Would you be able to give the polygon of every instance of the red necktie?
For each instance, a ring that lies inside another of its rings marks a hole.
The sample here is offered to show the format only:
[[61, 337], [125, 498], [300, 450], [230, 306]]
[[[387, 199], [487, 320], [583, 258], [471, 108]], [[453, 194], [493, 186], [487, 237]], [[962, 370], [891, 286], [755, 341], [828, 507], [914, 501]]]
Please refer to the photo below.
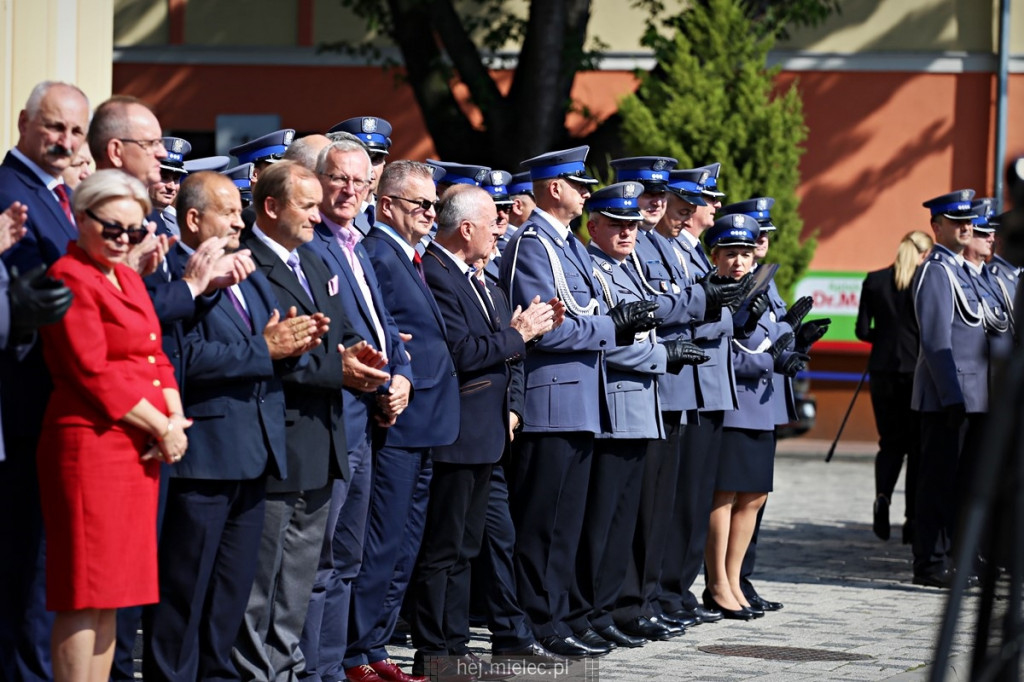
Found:
[[58, 201], [63, 211], [69, 222], [73, 225], [75, 225], [68, 193], [66, 185], [62, 183], [56, 185], [53, 190], [58, 197]]
[[412, 259], [414, 267], [425, 286], [426, 282], [425, 275], [423, 269], [422, 262], [422, 258], [418, 252], [414, 252], [413, 259]]

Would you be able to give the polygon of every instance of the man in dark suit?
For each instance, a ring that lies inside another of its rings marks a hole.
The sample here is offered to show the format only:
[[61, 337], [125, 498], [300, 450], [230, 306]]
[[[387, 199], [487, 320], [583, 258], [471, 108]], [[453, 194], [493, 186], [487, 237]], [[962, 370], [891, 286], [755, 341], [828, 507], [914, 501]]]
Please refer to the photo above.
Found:
[[338, 283], [315, 253], [301, 247], [312, 238], [314, 225], [319, 222], [320, 184], [313, 172], [291, 161], [282, 161], [264, 170], [253, 192], [258, 221], [242, 240], [289, 317], [296, 310], [320, 320], [328, 328], [316, 346], [295, 367], [284, 373], [287, 479], [268, 478], [265, 520], [256, 573], [244, 620], [232, 656], [242, 679], [275, 679], [300, 675], [305, 667], [299, 643], [329, 510], [333, 479], [349, 475], [342, 409], [343, 363], [341, 354], [345, 343], [355, 346], [358, 339], [349, 325], [338, 295]]
[[316, 135], [294, 141], [285, 156], [305, 147], [320, 151], [312, 155], [312, 167], [317, 170], [324, 196], [320, 206], [321, 221], [310, 244], [338, 279], [342, 305], [357, 334], [388, 358], [387, 365], [347, 384], [343, 395], [350, 478], [335, 481], [329, 518], [301, 644], [306, 660], [307, 674], [322, 681], [344, 678], [344, 658], [347, 647], [351, 588], [362, 561], [373, 468], [371, 429], [378, 417], [389, 423], [392, 418], [383, 416], [376, 403], [377, 390], [403, 395], [406, 403], [411, 386], [411, 366], [393, 319], [383, 304], [382, 295], [367, 254], [361, 244], [362, 234], [355, 225], [365, 191], [359, 189], [370, 173], [370, 160], [361, 141], [354, 139], [344, 139], [331, 143], [327, 137]]
[[454, 444], [433, 448], [434, 469], [423, 541], [412, 579], [412, 641], [417, 650], [413, 673], [440, 675], [457, 670], [459, 661], [482, 665], [466, 646], [469, 640], [470, 561], [479, 553], [488, 502], [490, 473], [509, 443], [511, 427], [508, 390], [513, 373], [509, 363], [520, 360], [526, 352], [526, 343], [551, 330], [556, 325], [555, 308], [538, 300], [511, 320], [498, 318], [498, 307], [471, 265], [491, 254], [498, 234], [496, 206], [489, 192], [465, 184], [446, 191], [437, 215], [438, 231], [424, 258], [424, 274], [445, 320], [449, 347], [459, 375], [461, 415], [460, 435]]
[[[0, 389], [2, 396], [6, 461], [0, 464], [0, 514], [7, 519], [18, 519], [17, 523], [4, 523], [0, 529], [0, 546], [5, 547], [0, 562], [0, 580], [5, 587], [0, 593], [0, 677], [6, 680], [51, 680], [50, 643], [51, 614], [45, 610], [42, 516], [38, 496], [35, 452], [51, 384], [38, 343], [21, 359], [5, 354], [0, 361]], [[28, 208], [26, 231], [20, 242], [2, 255], [7, 268], [24, 275], [39, 266], [49, 266], [65, 253], [67, 244], [78, 236], [72, 215], [70, 197], [61, 176], [84, 141], [89, 120], [89, 101], [77, 87], [66, 83], [45, 82], [35, 86], [18, 118], [19, 141], [6, 155], [0, 168], [0, 210], [6, 209], [16, 200]]]
[[[353, 587], [348, 651], [345, 660], [346, 676], [354, 680], [403, 679], [408, 676], [388, 660], [386, 645], [396, 622], [421, 539], [431, 474], [431, 449], [454, 442], [460, 433], [457, 373], [447, 346], [443, 317], [424, 279], [415, 246], [429, 231], [434, 220], [436, 196], [432, 170], [424, 164], [408, 161], [389, 163], [380, 179], [376, 226], [363, 241], [384, 297], [383, 302], [402, 332], [412, 335], [405, 345], [411, 355], [414, 397], [389, 429], [380, 436], [382, 443], [375, 451], [376, 460], [363, 562]], [[400, 395], [383, 394], [379, 399], [384, 416], [394, 415], [402, 407]]]
[[[184, 340], [184, 409], [196, 429], [191, 431], [189, 458], [169, 470], [165, 522], [161, 528], [160, 575], [161, 597], [145, 627], [145, 677], [156, 680], [189, 680], [222, 678], [236, 674], [229, 656], [245, 610], [254, 575], [264, 517], [267, 475], [286, 477], [283, 387], [274, 363], [299, 356], [316, 346], [320, 326], [310, 315], [282, 319], [271, 286], [261, 274], [255, 273], [246, 280], [225, 288], [201, 318], [192, 324]], [[242, 227], [240, 196], [230, 179], [207, 170], [190, 176], [181, 188], [177, 203], [181, 213], [182, 241], [168, 253], [176, 276], [184, 269], [184, 260], [210, 238], [225, 240], [228, 251], [237, 251]]]

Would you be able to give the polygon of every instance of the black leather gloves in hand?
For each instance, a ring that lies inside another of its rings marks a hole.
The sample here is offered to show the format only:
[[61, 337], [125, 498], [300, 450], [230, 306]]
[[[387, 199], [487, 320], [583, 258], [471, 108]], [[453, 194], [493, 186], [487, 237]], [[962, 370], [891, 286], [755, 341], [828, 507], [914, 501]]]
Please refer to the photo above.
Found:
[[659, 304], [653, 301], [633, 301], [629, 302], [621, 302], [608, 312], [615, 326], [615, 341], [618, 346], [630, 345], [634, 342], [636, 333], [653, 329], [660, 321], [654, 316]]
[[24, 337], [44, 325], [55, 323], [61, 319], [72, 303], [73, 295], [63, 282], [47, 277], [45, 265], [41, 265], [20, 277], [16, 270], [12, 270], [8, 293], [10, 303], [11, 325], [16, 338]]
[[784, 352], [790, 349], [793, 343], [794, 337], [791, 332], [786, 332], [777, 339], [772, 346], [770, 351], [773, 361], [777, 362]]
[[805, 353], [808, 351], [811, 345], [823, 337], [828, 330], [831, 321], [828, 317], [823, 319], [810, 320], [802, 324], [796, 334], [796, 339], [795, 346], [798, 351]]
[[804, 296], [799, 299], [791, 306], [783, 317], [782, 321], [788, 324], [795, 331], [813, 307], [813, 299], [809, 296]]
[[710, 357], [705, 354], [700, 347], [693, 343], [682, 339], [677, 339], [661, 342], [666, 351], [666, 370], [677, 375], [685, 365], [698, 365], [708, 361]]
[[[741, 324], [734, 326], [734, 335], [740, 338], [747, 338], [754, 332], [762, 315], [767, 311], [770, 303], [768, 294], [766, 291], [759, 294], [753, 298], [750, 304], [746, 309], [746, 318], [742, 320]], [[741, 311], [734, 318], [736, 321], [745, 311]]]
[[799, 352], [795, 352], [788, 355], [782, 359], [781, 363], [777, 364], [777, 368], [780, 372], [789, 377], [795, 377], [797, 374], [805, 369], [810, 359], [808, 355]]
[[733, 310], [741, 302], [754, 284], [749, 273], [739, 280], [714, 275], [710, 272], [696, 282], [705, 290], [706, 302], [705, 320], [719, 320], [722, 308], [727, 307]]

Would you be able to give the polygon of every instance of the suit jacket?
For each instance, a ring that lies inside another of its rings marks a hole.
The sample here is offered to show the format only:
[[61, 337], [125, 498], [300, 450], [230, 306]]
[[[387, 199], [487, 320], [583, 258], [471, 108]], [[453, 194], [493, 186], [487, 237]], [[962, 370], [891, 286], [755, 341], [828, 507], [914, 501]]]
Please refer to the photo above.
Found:
[[331, 319], [330, 328], [319, 346], [304, 354], [301, 361], [283, 374], [288, 478], [283, 481], [268, 479], [268, 492], [295, 492], [322, 488], [334, 477], [349, 478], [349, 471], [342, 398], [343, 370], [338, 344], [351, 345], [359, 340], [350, 326], [338, 295], [330, 293], [329, 285], [332, 275], [317, 254], [305, 246], [299, 247], [300, 262], [315, 300], [311, 300], [290, 268], [264, 243], [248, 231], [243, 235], [244, 247], [250, 249], [258, 269], [267, 278], [280, 305], [282, 318], [293, 305], [300, 315], [322, 312]]
[[[604, 377], [604, 352], [615, 347], [615, 329], [610, 317], [600, 314], [576, 316], [567, 312], [564, 322], [556, 329], [540, 338], [527, 356], [524, 364], [525, 378], [524, 431], [529, 432], [580, 432], [601, 433], [610, 427]], [[543, 302], [558, 297], [551, 263], [545, 243], [552, 248], [564, 274], [568, 294], [578, 305], [585, 306], [598, 297], [598, 290], [592, 275], [593, 266], [583, 245], [571, 234], [565, 240], [542, 212], [536, 210], [529, 220], [516, 230], [501, 259], [501, 280], [512, 307], [521, 306], [525, 309], [537, 294]]]
[[[733, 334], [733, 323], [730, 309], [723, 309], [717, 321], [706, 321], [693, 325], [693, 341], [710, 357], [709, 361], [690, 369], [695, 373], [698, 405], [701, 411], [731, 410], [737, 407], [736, 387], [732, 363], [731, 341]], [[699, 244], [693, 248], [683, 236], [674, 240], [683, 253], [684, 268], [694, 282], [708, 273], [709, 268]]]
[[185, 338], [185, 415], [195, 421], [188, 431], [190, 455], [172, 468], [172, 476], [184, 478], [226, 480], [250, 480], [268, 473], [280, 479], [287, 477], [284, 389], [262, 334], [273, 310], [281, 308], [269, 284], [261, 272], [255, 272], [239, 285], [252, 324], [246, 324], [227, 294], [219, 296], [214, 306], [194, 325]]
[[[309, 245], [321, 258], [333, 274], [338, 276], [341, 302], [347, 317], [357, 335], [363, 338], [376, 349], [384, 352], [390, 364], [383, 369], [393, 376], [400, 375], [412, 381], [412, 368], [395, 322], [384, 304], [383, 297], [372, 265], [362, 244], [356, 244], [355, 253], [362, 267], [373, 305], [385, 335], [385, 346], [381, 348], [371, 314], [343, 248], [338, 243], [328, 227], [321, 223], [315, 227], [315, 235]], [[376, 393], [358, 391], [345, 387], [344, 392], [344, 410], [347, 436], [350, 448], [354, 448], [365, 438], [369, 438], [370, 417], [376, 410]]]
[[477, 286], [471, 282], [454, 261], [432, 242], [427, 248], [423, 263], [426, 279], [444, 318], [449, 348], [458, 374], [460, 401], [460, 429], [458, 439], [452, 444], [435, 448], [431, 457], [436, 461], [463, 464], [492, 464], [500, 459], [508, 443], [509, 398], [508, 390], [513, 375], [508, 363], [521, 359], [526, 352], [525, 343], [519, 333], [510, 327], [508, 318], [499, 319], [497, 309]]
[[[637, 439], [665, 438], [659, 401], [658, 383], [666, 374], [666, 352], [664, 346], [656, 342], [656, 334], [652, 331], [644, 340], [611, 349], [605, 355], [607, 369], [606, 384], [609, 405], [610, 429], [598, 435], [599, 438]], [[588, 249], [601, 288], [603, 308], [608, 309], [621, 302], [648, 300], [650, 295], [641, 290], [637, 283], [624, 268], [629, 267], [625, 262], [621, 265], [591, 243]]]
[[900, 292], [896, 289], [894, 277], [894, 265], [868, 273], [862, 286], [855, 331], [857, 338], [872, 344], [868, 366], [870, 372], [889, 372], [912, 373], [917, 362], [918, 346], [918, 329], [913, 309], [913, 299], [912, 286]]
[[[988, 408], [988, 343], [982, 322], [973, 317], [980, 309], [980, 300], [960, 262], [949, 249], [936, 244], [927, 260], [919, 267], [912, 282], [915, 311], [920, 331], [920, 350], [915, 368], [911, 406], [914, 410], [936, 412], [953, 405], [963, 404], [970, 413], [986, 412]], [[964, 307], [955, 300], [953, 291], [958, 287], [963, 293]]]
[[459, 433], [459, 391], [457, 373], [447, 343], [445, 321], [432, 294], [415, 269], [411, 260], [390, 235], [376, 226], [362, 242], [371, 261], [383, 295], [385, 306], [392, 316], [399, 330], [413, 336], [406, 346], [410, 355], [415, 395], [394, 425], [387, 430], [385, 443], [390, 448], [429, 448], [454, 443]]
[[[25, 236], [1, 257], [8, 269], [14, 267], [23, 274], [42, 264], [49, 267], [65, 254], [69, 243], [77, 239], [77, 229], [67, 218], [53, 194], [24, 163], [8, 151], [0, 167], [0, 212], [16, 200], [28, 206], [28, 217]], [[0, 354], [0, 401], [4, 405], [2, 418], [8, 443], [13, 437], [24, 436], [28, 449], [34, 452], [39, 430], [52, 387], [40, 344], [34, 343], [21, 359], [11, 354]]]

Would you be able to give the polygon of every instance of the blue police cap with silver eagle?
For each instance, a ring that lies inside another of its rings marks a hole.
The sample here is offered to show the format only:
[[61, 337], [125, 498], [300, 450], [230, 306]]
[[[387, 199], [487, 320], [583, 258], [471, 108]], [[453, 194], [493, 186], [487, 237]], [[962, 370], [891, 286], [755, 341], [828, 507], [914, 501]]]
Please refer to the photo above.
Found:
[[388, 155], [391, 144], [392, 125], [385, 119], [372, 116], [361, 116], [347, 119], [329, 128], [328, 133], [341, 132], [346, 132], [356, 136], [373, 152]]
[[219, 172], [227, 168], [230, 164], [231, 160], [228, 156], [219, 155], [188, 160], [184, 162], [184, 168], [185, 172], [190, 173], [209, 170]]
[[435, 180], [439, 184], [464, 184], [476, 186], [481, 186], [486, 179], [491, 169], [484, 166], [441, 161], [429, 159], [425, 163], [434, 167], [443, 169], [445, 173], [440, 180]]
[[510, 205], [512, 202], [508, 187], [512, 177], [507, 171], [491, 169], [487, 174], [485, 180], [481, 183], [481, 187], [490, 194], [498, 206]]
[[251, 199], [251, 190], [252, 182], [255, 170], [254, 164], [250, 163], [245, 163], [220, 172], [231, 179], [235, 185], [241, 191], [244, 198], [247, 194]]
[[973, 229], [980, 232], [991, 233], [996, 230], [990, 223], [990, 218], [995, 216], [994, 206], [995, 198], [989, 197], [971, 200], [973, 215], [971, 222]]
[[276, 162], [282, 159], [284, 153], [293, 140], [295, 133], [294, 129], [282, 129], [251, 140], [230, 149], [229, 153], [235, 156], [240, 164], [264, 162]]
[[974, 217], [971, 203], [976, 193], [973, 189], [962, 189], [930, 199], [921, 205], [929, 209], [932, 217], [941, 215], [953, 220], [968, 220]]
[[530, 176], [532, 181], [559, 178], [585, 184], [597, 184], [598, 181], [587, 173], [585, 166], [586, 157], [590, 147], [585, 145], [569, 149], [549, 152], [522, 161], [521, 165], [529, 169]]
[[754, 247], [760, 228], [757, 220], [743, 213], [739, 213], [717, 218], [712, 226], [704, 234], [705, 247], [709, 250], [715, 247], [740, 246]]
[[702, 195], [715, 199], [721, 199], [725, 197], [725, 193], [718, 190], [717, 180], [721, 169], [721, 164], [717, 162], [697, 168], [696, 170], [705, 170], [709, 172], [709, 175], [702, 185]]
[[597, 212], [614, 219], [625, 220], [642, 220], [638, 204], [638, 198], [644, 191], [644, 186], [639, 182], [630, 181], [612, 184], [593, 192], [585, 203], [586, 209], [592, 213]]
[[184, 168], [184, 157], [190, 153], [192, 148], [191, 144], [185, 139], [177, 137], [168, 136], [161, 139], [167, 152], [166, 158], [160, 159], [160, 168], [183, 174], [187, 172]]
[[704, 206], [708, 203], [702, 196], [704, 183], [710, 175], [709, 171], [702, 169], [681, 169], [670, 171], [668, 189], [688, 203], [699, 206]]
[[612, 160], [610, 164], [615, 171], [616, 182], [637, 181], [644, 185], [645, 192], [661, 192], [667, 189], [670, 171], [676, 167], [678, 161], [670, 157], [648, 156], [631, 157]]
[[521, 194], [532, 194], [533, 189], [532, 182], [529, 171], [525, 171], [511, 175], [511, 179], [507, 186], [510, 197]]
[[718, 217], [736, 214], [745, 214], [757, 220], [762, 232], [775, 231], [776, 227], [771, 221], [770, 211], [775, 202], [774, 198], [768, 197], [760, 197], [730, 204], [717, 210]]

